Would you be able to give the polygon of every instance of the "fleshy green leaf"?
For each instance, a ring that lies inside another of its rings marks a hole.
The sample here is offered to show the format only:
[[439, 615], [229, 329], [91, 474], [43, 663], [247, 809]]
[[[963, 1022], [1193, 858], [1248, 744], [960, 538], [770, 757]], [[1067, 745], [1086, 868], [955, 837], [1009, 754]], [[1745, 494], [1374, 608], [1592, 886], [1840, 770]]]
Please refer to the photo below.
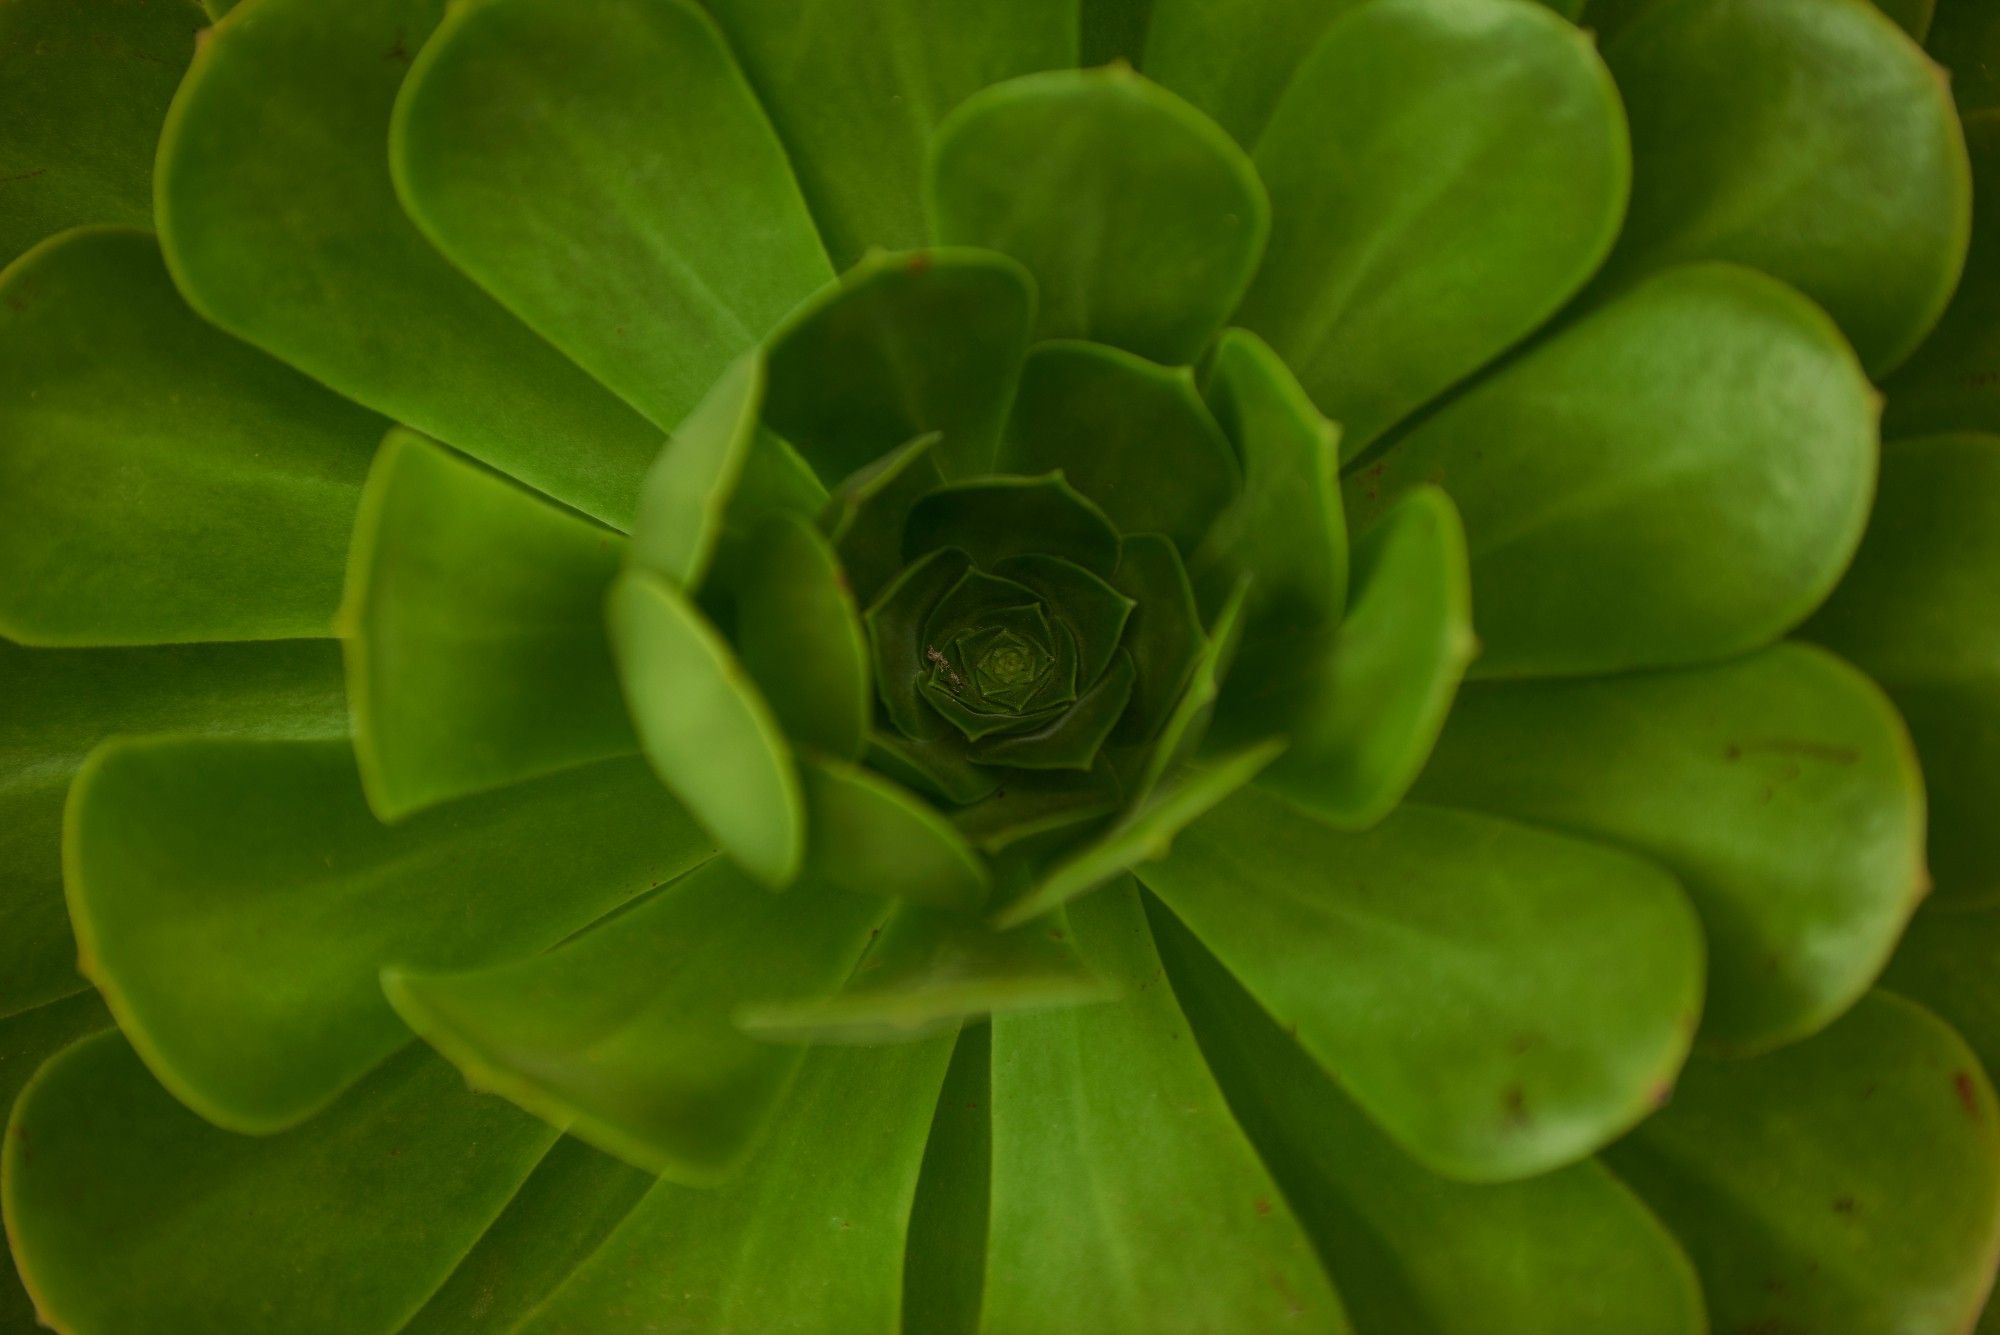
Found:
[[808, 852], [808, 873], [853, 894], [883, 896], [961, 910], [975, 910], [984, 902], [989, 886], [989, 872], [956, 829], [925, 802], [869, 770], [820, 758], [809, 760], [801, 767], [811, 840]]
[[1178, 997], [1229, 1104], [1302, 1222], [1358, 1325], [1369, 1331], [1435, 1331], [1442, 1335], [1543, 1335], [1551, 1331], [1615, 1330], [1626, 1335], [1702, 1335], [1706, 1330], [1700, 1288], [1689, 1262], [1665, 1230], [1626, 1189], [1593, 1161], [1512, 1183], [1466, 1184], [1435, 1176], [1387, 1139], [1173, 916], [1149, 900], [1149, 920]]
[[150, 225], [153, 151], [165, 113], [206, 19], [192, 0], [12, 0], [0, 9], [0, 124], [8, 128], [0, 149], [0, 267], [55, 232], [85, 224]]
[[393, 1330], [423, 1303], [497, 1215], [558, 1133], [498, 1100], [470, 1093], [450, 1066], [415, 1048], [397, 1057], [313, 1121], [279, 1136], [245, 1137], [216, 1129], [172, 1100], [115, 1032], [80, 1041], [44, 1066], [17, 1103], [6, 1141], [4, 1188], [7, 1233], [44, 1321], [80, 1335], [136, 1331], [282, 1330], [295, 1335], [346, 1335], [358, 1329]]
[[0, 272], [0, 631], [19, 642], [42, 644], [131, 644], [329, 635], [349, 532], [369, 454], [387, 424], [210, 327], [188, 310], [166, 274], [153, 238], [144, 232], [93, 228], [57, 236]]
[[1030, 730], [984, 738], [971, 745], [970, 756], [979, 763], [1010, 766], [1027, 769], [1088, 771], [1096, 762], [1101, 747], [1128, 707], [1134, 685], [1135, 669], [1130, 656], [1120, 651], [1099, 679], [1081, 691], [1076, 701], [1047, 723]]
[[902, 540], [905, 560], [913, 560], [942, 547], [957, 547], [976, 564], [989, 569], [1007, 557], [1030, 554], [1060, 557], [1108, 579], [1119, 561], [1119, 535], [1100, 510], [1055, 473], [1037, 477], [994, 476], [942, 486], [920, 500], [911, 510]]
[[937, 1104], [923, 1158], [904, 1254], [903, 1330], [928, 1335], [979, 1335], [981, 1298], [984, 1285], [990, 1168], [991, 1030], [987, 1024], [961, 1029]]
[[636, 1166], [685, 1181], [711, 1184], [727, 1175], [748, 1153], [795, 1073], [799, 1049], [756, 1041], [735, 1029], [733, 1018], [746, 1005], [825, 992], [849, 973], [884, 910], [883, 904], [807, 880], [782, 897], [767, 894], [724, 859], [717, 859], [653, 896], [544, 955], [476, 972], [443, 975], [386, 971], [383, 990], [409, 1025], [458, 1064], [474, 1084], [497, 1092]]
[[1114, 736], [1121, 740], [1147, 741], [1169, 718], [1207, 644], [1189, 576], [1172, 542], [1158, 535], [1139, 534], [1123, 540], [1119, 566], [1112, 579], [1116, 587], [1135, 602], [1123, 646], [1133, 657], [1137, 674], [1132, 704]]
[[931, 148], [928, 191], [938, 234], [943, 241], [991, 248], [1018, 258], [1035, 278], [1040, 297], [1037, 332], [1043, 338], [1083, 338], [1120, 347], [1161, 363], [1191, 362], [1241, 299], [1262, 253], [1269, 221], [1263, 185], [1243, 152], [1212, 122], [1178, 98], [1121, 66], [1098, 70], [1049, 72], [1013, 80], [967, 99], [939, 128]]
[[1079, 680], [1087, 683], [1102, 674], [1119, 648], [1135, 602], [1084, 568], [1058, 558], [1028, 553], [997, 563], [996, 574], [1031, 589], [1044, 603], [1053, 619], [1068, 629], [1077, 646]]
[[917, 248], [931, 239], [921, 193], [926, 151], [938, 124], [959, 101], [990, 84], [1029, 72], [1075, 65], [1076, 0], [813, 0], [705, 0], [786, 144], [825, 241], [840, 268], [855, 263], [869, 247]]
[[444, 9], [436, 0], [257, 0], [210, 31], [177, 95], [161, 139], [155, 205], [163, 250], [176, 281], [198, 313], [355, 400], [461, 449], [597, 518], [622, 526], [630, 520], [641, 476], [659, 447], [659, 430], [512, 318], [436, 252], [404, 215], [392, 189], [387, 150], [392, 106], [409, 63]]
[[1225, 723], [1239, 732], [1280, 733], [1291, 743], [1260, 780], [1337, 828], [1365, 828], [1390, 812], [1423, 767], [1474, 652], [1463, 528], [1448, 496], [1422, 485], [1404, 494], [1358, 542], [1354, 560], [1355, 596], [1346, 618], [1337, 628], [1296, 635], [1271, 633], [1247, 640], [1230, 681], [1243, 683], [1243, 694], [1225, 697]]
[[910, 563], [864, 614], [874, 659], [874, 678], [879, 696], [891, 723], [908, 738], [925, 739], [942, 735], [946, 726], [925, 703], [920, 690], [928, 670], [923, 641], [925, 627], [937, 603], [965, 577], [969, 565], [963, 553], [947, 548], [931, 552]]
[[983, 852], [997, 856], [1024, 844], [1031, 849], [1080, 831], [1076, 828], [1113, 815], [1120, 806], [1121, 786], [1109, 763], [1103, 759], [1089, 771], [1016, 771], [1005, 774], [1005, 785], [951, 815], [954, 825]]
[[1020, 264], [998, 253], [971, 249], [941, 249], [892, 254], [872, 252], [829, 289], [793, 315], [772, 338], [766, 421], [831, 481], [863, 468], [899, 444], [936, 432], [941, 436], [934, 457], [951, 477], [990, 472], [995, 447], [1033, 324], [1035, 285]]
[[1273, 741], [1226, 754], [1198, 767], [1182, 769], [1153, 784], [1095, 839], [1058, 862], [1024, 895], [993, 916], [996, 927], [1013, 928], [1085, 894], [1126, 871], [1168, 855], [1175, 837], [1256, 777], [1282, 749], [1283, 741]]
[[656, 1179], [573, 1138], [565, 1137], [555, 1143], [477, 1243], [417, 1315], [401, 1327], [397, 1335], [477, 1335], [509, 1327], [545, 1298], [586, 1261], [653, 1186]]
[[1960, 108], [1968, 112], [1990, 110], [2000, 106], [2000, 14], [1983, 0], [1937, 0], [1932, 27], [1926, 38], [1931, 52], [1950, 71], [1951, 89]]
[[169, 1089], [207, 1119], [235, 1130], [260, 1133], [295, 1124], [321, 1107], [409, 1037], [376, 985], [385, 963], [439, 971], [474, 967], [540, 950], [709, 855], [707, 840], [635, 760], [607, 762], [465, 802], [386, 828], [369, 813], [346, 743], [155, 739], [115, 740], [95, 752], [74, 783], [64, 838], [68, 891], [84, 971], [104, 992], [130, 1041]]
[[962, 746], [941, 738], [922, 740], [879, 732], [871, 735], [868, 764], [915, 788], [919, 788], [955, 805], [973, 804], [994, 793], [1000, 786], [999, 772], [971, 764], [963, 755]]
[[293, 641], [94, 650], [28, 650], [0, 640], [0, 810], [0, 1016], [33, 1007], [82, 989], [63, 889], [61, 837], [66, 790], [91, 749], [110, 735], [158, 732], [304, 738], [343, 737], [348, 729], [338, 649], [331, 641]]
[[2000, 905], [1970, 905], [1934, 900], [1913, 918], [1882, 978], [1883, 985], [1926, 1006], [1956, 1029], [1981, 1060], [1989, 1074], [2000, 1067], [2000, 990], [1993, 986], [1994, 961], [2000, 958]]
[[1142, 867], [1141, 877], [1397, 1143], [1434, 1171], [1475, 1182], [1522, 1178], [1575, 1161], [1627, 1129], [1666, 1098], [1693, 1035], [1701, 1000], [1702, 946], [1698, 923], [1670, 876], [1628, 854], [1469, 813], [1407, 805], [1367, 834], [1342, 835], [1253, 787], [1183, 833], [1169, 859]]
[[1589, 41], [1549, 11], [1521, 0], [1386, 0], [1356, 9], [1335, 23], [1298, 69], [1256, 145], [1256, 166], [1270, 189], [1273, 221], [1269, 252], [1237, 321], [1267, 338], [1323, 412], [1342, 424], [1344, 455], [1352, 458], [1408, 414], [1499, 355], [1542, 323], [1588, 279], [1610, 247], [1625, 207], [1629, 162], [1618, 95]]
[[793, 752], [769, 706], [719, 634], [697, 608], [667, 584], [630, 571], [613, 584], [609, 607], [611, 638], [630, 711], [645, 754], [658, 776], [742, 868], [770, 887], [783, 887], [796, 875], [804, 856], [804, 813]]
[[906, 1041], [987, 1016], [1108, 1001], [1115, 993], [1082, 965], [1056, 917], [1005, 932], [995, 932], [974, 916], [908, 905], [896, 912], [844, 988], [826, 997], [756, 1006], [739, 1015], [739, 1024], [756, 1036], [805, 1042], [881, 1043]]
[[1030, 351], [999, 454], [999, 471], [1026, 475], [1059, 471], [1124, 533], [1162, 533], [1190, 551], [1241, 489], [1241, 472], [1229, 442], [1202, 401], [1190, 369], [1161, 367], [1112, 346], [1066, 341], [1041, 344]]
[[1136, 66], [1146, 45], [1147, 29], [1155, 0], [1078, 0], [1080, 38], [1080, 57], [1075, 63], [1087, 67], [1108, 64], [1119, 59]]
[[[2000, 328], [2000, 108], [1967, 117], [1964, 126], [1974, 177], [1975, 199], [1970, 247], [1962, 282], [1931, 335], [1887, 383], [1885, 427], [1892, 437], [1959, 430], [2000, 433]], [[2000, 26], [1995, 26], [1993, 67], [2000, 71]]]
[[601, 623], [605, 593], [619, 569], [625, 543], [618, 536], [400, 428], [381, 445], [355, 527], [346, 597], [341, 614], [356, 754], [371, 807], [388, 821], [457, 797], [638, 749]]
[[757, 430], [768, 378], [761, 351], [745, 355], [723, 375], [679, 425], [647, 473], [632, 530], [630, 562], [680, 587], [700, 588], [725, 537], [735, 495], [747, 476], [756, 470], [755, 455], [766, 447]]
[[1309, 631], [1338, 624], [1348, 590], [1348, 544], [1337, 480], [1339, 428], [1320, 415], [1291, 374], [1262, 340], [1245, 330], [1231, 329], [1222, 334], [1207, 368], [1202, 395], [1242, 462], [1243, 490], [1208, 532], [1192, 563], [1205, 580], [1225, 591], [1243, 573], [1251, 576], [1246, 613], [1250, 635]]
[[1141, 33], [1144, 59], [1132, 58], [1151, 77], [1189, 101], [1245, 145], [1253, 147], [1292, 76], [1333, 21], [1354, 7], [1359, 0], [1150, 0], [1150, 16]]
[[1346, 1319], [1302, 1229], [1235, 1122], [1194, 1048], [1186, 1022], [1166, 985], [1134, 889], [1129, 883], [1082, 900], [1071, 911], [1071, 931], [1086, 964], [1126, 994], [1120, 1004], [998, 1018], [993, 1022], [991, 1215], [983, 1330], [1015, 1332], [1088, 1330], [1170, 1332], [1289, 1328], [1345, 1331]]
[[870, 601], [902, 571], [904, 564], [901, 548], [902, 531], [909, 512], [918, 499], [944, 481], [934, 452], [943, 437], [931, 432], [899, 446], [837, 483], [819, 517], [820, 526], [833, 538], [846, 575], [857, 597]]
[[1966, 242], [1970, 193], [1964, 145], [1946, 83], [1916, 44], [1872, 5], [1818, 0], [1652, 0], [1605, 49], [1630, 119], [1634, 171], [1630, 216], [1604, 277], [1613, 284], [1694, 260], [1728, 260], [1758, 268], [1800, 289], [1834, 316], [1872, 372], [1900, 363], [1935, 322], [1957, 281]]
[[536, 1335], [585, 1334], [650, 1326], [671, 1330], [775, 1331], [805, 1328], [855, 1332], [897, 1329], [903, 1277], [903, 1242], [933, 1113], [952, 1047], [949, 1037], [887, 1049], [820, 1049], [809, 1054], [763, 1149], [742, 1173], [720, 1187], [697, 1190], [666, 1181], [658, 1185], [599, 1250], [519, 1329]]
[[1620, 844], [1655, 860], [1678, 876], [1702, 918], [1711, 958], [1703, 1039], [1731, 1051], [1764, 1049], [1817, 1031], [1853, 1003], [1879, 973], [1927, 882], [1923, 864], [1924, 790], [1908, 736], [1886, 697], [1866, 678], [1824, 652], [1785, 644], [1728, 664], [1673, 673], [1577, 682], [1498, 684], [1471, 688], [1461, 700], [1415, 795], [1420, 800], [1477, 808]]
[[736, 652], [781, 725], [794, 741], [847, 760], [860, 757], [873, 709], [874, 691], [869, 674], [869, 648], [858, 610], [834, 552], [810, 521], [782, 512], [763, 523], [752, 535], [731, 585], [738, 605], [735, 629]]
[[1476, 625], [1484, 647], [1473, 676], [1567, 675], [1702, 662], [1758, 648], [1797, 623], [1829, 592], [1861, 538], [1876, 468], [1876, 395], [1830, 321], [1791, 290], [1746, 269], [1703, 264], [1671, 271], [1630, 290], [1456, 398], [1346, 483], [1350, 524], [1363, 531], [1384, 505], [1413, 485], [1434, 482], [1456, 502], [1467, 532]]
[[2000, 900], [2000, 823], [1994, 819], [1993, 795], [2000, 790], [2000, 622], [1993, 614], [2000, 601], [2000, 436], [1962, 435], [1896, 443], [1884, 451], [1882, 475], [1867, 538], [1840, 588], [1803, 633], [1838, 650], [1885, 687], [1911, 728], [1930, 792], [1928, 861], [1939, 890], [1947, 896]]
[[1609, 1164], [1647, 1200], [1685, 1245], [1700, 1273], [1717, 1330], [1749, 1330], [1776, 1320], [1806, 1330], [1966, 1330], [1982, 1307], [2000, 1252], [2000, 1107], [1974, 1056], [1950, 1029], [1910, 1001], [1877, 992], [1822, 1035], [1753, 1060], [1691, 1062], [1672, 1105], [1607, 1154]]
[[721, 372], [833, 275], [779, 143], [712, 21], [696, 5], [679, 0], [483, 0], [452, 7], [415, 61], [398, 97], [388, 147], [398, 195], [417, 226], [444, 254], [532, 328], [663, 428], [693, 408]]

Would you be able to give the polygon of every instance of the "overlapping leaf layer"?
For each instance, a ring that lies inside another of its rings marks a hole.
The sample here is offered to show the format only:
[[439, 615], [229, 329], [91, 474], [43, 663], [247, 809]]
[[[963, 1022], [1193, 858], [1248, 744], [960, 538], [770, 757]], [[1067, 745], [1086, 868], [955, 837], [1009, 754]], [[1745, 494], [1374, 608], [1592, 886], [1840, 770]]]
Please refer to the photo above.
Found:
[[11, 1109], [0, 1186], [20, 1286], [0, 1292], [0, 1323], [75, 1331], [1703, 1331], [1950, 1332], [1979, 1322], [2000, 1256], [2000, 826], [2000, 253], [1999, 26], [1982, 0], [1236, 0], [209, 0], [12, 0], [0, 18], [0, 1089]]

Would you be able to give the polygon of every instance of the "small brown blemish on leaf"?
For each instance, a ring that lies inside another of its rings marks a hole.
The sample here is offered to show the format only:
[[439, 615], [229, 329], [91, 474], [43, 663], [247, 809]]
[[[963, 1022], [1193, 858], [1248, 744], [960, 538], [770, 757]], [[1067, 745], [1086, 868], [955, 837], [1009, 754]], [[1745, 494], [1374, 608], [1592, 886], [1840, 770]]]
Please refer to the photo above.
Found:
[[400, 26], [396, 31], [394, 41], [391, 47], [383, 54], [382, 59], [386, 61], [395, 61], [406, 65], [411, 63], [411, 56], [407, 48], [405, 32]]
[[911, 256], [907, 265], [907, 271], [912, 274], [922, 274], [928, 271], [934, 264], [930, 253], [920, 251]]
[[1961, 1070], [1954, 1073], [1952, 1078], [1955, 1092], [1958, 1099], [1968, 1116], [1977, 1118], [1979, 1114], [1977, 1089], [1970, 1072]]
[[1655, 1109], [1664, 1108], [1671, 1102], [1674, 1091], [1674, 1086], [1671, 1080], [1662, 1080], [1657, 1082], [1650, 1088], [1648, 1096], [1651, 1104]]
[[1272, 1211], [1272, 1204], [1268, 1199], [1260, 1198], [1254, 1202], [1255, 1212], [1261, 1216], [1268, 1216]]
[[1523, 1034], [1514, 1036], [1509, 1043], [1509, 1051], [1516, 1055], [1526, 1054], [1532, 1047], [1534, 1042], [1533, 1036]]
[[1834, 1212], [1845, 1215], [1852, 1215], [1857, 1210], [1857, 1203], [1852, 1196], [1843, 1195], [1834, 1199], [1831, 1206]]
[[1520, 1085], [1510, 1085], [1503, 1092], [1502, 1099], [1509, 1120], [1518, 1123], [1528, 1121], [1525, 1093]]

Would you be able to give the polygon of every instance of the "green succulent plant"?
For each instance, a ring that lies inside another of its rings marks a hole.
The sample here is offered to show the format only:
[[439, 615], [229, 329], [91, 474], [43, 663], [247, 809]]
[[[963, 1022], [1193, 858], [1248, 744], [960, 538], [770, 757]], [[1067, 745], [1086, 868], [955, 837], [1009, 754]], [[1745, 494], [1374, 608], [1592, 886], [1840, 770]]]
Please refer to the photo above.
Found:
[[0, 0], [0, 553], [0, 1106], [11, 1106], [0, 1191], [19, 1284], [0, 1291], [0, 1326], [84, 1332], [778, 1331], [1985, 1332], [2000, 1233], [2000, 355], [2000, 5], [1958, 0], [1003, 0]]

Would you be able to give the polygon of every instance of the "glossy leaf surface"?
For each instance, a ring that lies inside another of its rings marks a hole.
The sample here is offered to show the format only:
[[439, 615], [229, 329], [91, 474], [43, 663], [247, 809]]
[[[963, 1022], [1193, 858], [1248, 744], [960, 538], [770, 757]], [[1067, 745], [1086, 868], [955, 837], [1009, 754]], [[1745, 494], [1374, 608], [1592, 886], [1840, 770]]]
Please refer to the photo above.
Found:
[[1614, 284], [1689, 261], [1724, 260], [1748, 264], [1795, 286], [1834, 316], [1872, 372], [1882, 372], [1903, 359], [1934, 322], [1951, 293], [1964, 253], [1969, 193], [1964, 147], [1947, 86], [1916, 44], [1870, 4], [1798, 0], [1653, 0], [1617, 36], [1605, 52], [1630, 116], [1633, 158], [1632, 206], [1605, 279]]
[[1677, 875], [1702, 918], [1709, 949], [1709, 990], [1702, 1037], [1723, 1049], [1756, 1050], [1803, 1037], [1829, 1022], [1862, 994], [1882, 968], [1928, 880], [1924, 867], [1924, 788], [1907, 734], [1889, 701], [1862, 675], [1822, 651], [1787, 644], [1732, 663], [1682, 672], [1577, 682], [1481, 685], [1465, 692], [1416, 791], [1417, 799], [1477, 808], [1616, 843], [1652, 858]]
[[1324, 413], [1343, 425], [1343, 452], [1351, 459], [1407, 414], [1490, 361], [1543, 322], [1589, 277], [1610, 247], [1622, 216], [1628, 181], [1627, 147], [1617, 93], [1591, 46], [1571, 26], [1526, 0], [1390, 0], [1356, 9], [1331, 26], [1287, 87], [1255, 147], [1256, 167], [1272, 193], [1272, 235], [1266, 260], [1237, 320], [1268, 339]]
[[738, 1166], [762, 1131], [796, 1070], [799, 1050], [752, 1039], [735, 1028], [734, 1017], [745, 1005], [824, 992], [850, 971], [885, 909], [881, 903], [806, 881], [782, 896], [773, 895], [718, 858], [652, 897], [541, 956], [476, 972], [452, 974], [387, 973], [383, 987], [403, 1018], [483, 1088], [491, 1088], [593, 1144], [652, 1172], [712, 1185]]
[[895, 1330], [901, 1299], [904, 1236], [932, 1114], [952, 1048], [949, 1036], [889, 1049], [819, 1049], [809, 1054], [759, 1156], [724, 1186], [700, 1189], [660, 1182], [593, 1256], [519, 1329], [540, 1334], [601, 1332], [654, 1323], [687, 1330]]
[[470, 1093], [451, 1066], [415, 1048], [399, 1056], [311, 1123], [280, 1135], [248, 1138], [217, 1129], [173, 1101], [115, 1033], [84, 1040], [44, 1066], [15, 1107], [5, 1147], [5, 1204], [8, 1232], [45, 1320], [82, 1335], [123, 1332], [281, 1329], [301, 1335], [346, 1335], [357, 1328], [393, 1329], [419, 1307], [504, 1206], [557, 1133], [497, 1099]]
[[627, 702], [646, 757], [659, 777], [740, 866], [770, 887], [782, 887], [797, 874], [804, 852], [804, 815], [793, 751], [770, 708], [725, 641], [694, 605], [658, 579], [630, 572], [613, 585], [609, 605], [611, 635]]
[[257, 0], [211, 31], [177, 96], [161, 140], [155, 205], [163, 249], [178, 286], [201, 315], [371, 408], [465, 451], [614, 526], [629, 523], [641, 475], [659, 447], [659, 430], [506, 313], [435, 251], [405, 216], [392, 188], [387, 149], [392, 107], [411, 60], [442, 14], [442, 0], [359, 0], [329, 7], [318, 0]]
[[1702, 961], [1699, 927], [1670, 876], [1618, 851], [1467, 813], [1408, 805], [1366, 835], [1342, 835], [1253, 787], [1183, 834], [1169, 859], [1140, 868], [1140, 876], [1298, 1040], [1390, 1135], [1434, 1171], [1477, 1182], [1523, 1177], [1577, 1160], [1630, 1127], [1667, 1095], [1693, 1035], [1701, 1001]]
[[1775, 1319], [1824, 1330], [1967, 1329], [1983, 1304], [2000, 1251], [2000, 1108], [1972, 1053], [1952, 1030], [1912, 1003], [1878, 992], [1822, 1035], [1749, 1062], [1692, 1062], [1671, 1106], [1607, 1154], [1608, 1161], [1649, 1203], [1681, 1240], [1699, 1270], [1717, 1328], [1738, 1330]]
[[714, 25], [698, 6], [678, 0], [486, 0], [453, 8], [424, 46], [398, 96], [389, 150], [398, 196], [417, 225], [443, 253], [525, 322], [664, 429], [679, 421], [720, 373], [832, 274], [780, 146]]
[[0, 643], [0, 775], [0, 1016], [82, 990], [64, 895], [61, 844], [65, 796], [71, 780], [93, 747], [113, 734], [161, 732], [279, 738], [339, 738], [348, 732], [338, 649], [331, 641], [287, 641], [91, 650], [36, 650]]
[[1052, 1333], [1077, 1329], [1191, 1332], [1236, 1327], [1346, 1330], [1345, 1316], [1300, 1226], [1227, 1108], [1194, 1047], [1186, 1022], [1164, 980], [1135, 890], [1129, 882], [1079, 902], [1069, 916], [1073, 938], [1087, 965], [1122, 989], [1122, 1003], [995, 1020], [992, 1038], [992, 1193], [983, 1330]]
[[1860, 539], [1875, 474], [1877, 397], [1832, 323], [1795, 293], [1749, 270], [1703, 264], [1650, 279], [1570, 326], [1436, 412], [1345, 485], [1350, 522], [1362, 531], [1386, 503], [1414, 484], [1435, 482], [1456, 502], [1467, 531], [1476, 627], [1484, 646], [1473, 676], [1506, 677], [1577, 674], [1699, 662], [1756, 648], [1793, 626], [1826, 596]]
[[2000, 823], [1994, 820], [1992, 796], [2000, 782], [2000, 623], [1992, 614], [2000, 602], [2000, 436], [1965, 435], [1896, 443], [1885, 451], [1880, 489], [1867, 538], [1839, 590], [1804, 632], [1850, 658], [1888, 691], [1915, 738], [1929, 792], [1929, 864], [1940, 893], [1949, 897], [2000, 898]]
[[1043, 338], [1090, 338], [1170, 365], [1191, 361], [1234, 308], [1257, 265], [1269, 223], [1264, 189], [1249, 161], [1227, 135], [1185, 102], [1121, 66], [1099, 70], [1053, 72], [1009, 81], [969, 99], [939, 128], [931, 150], [929, 197], [938, 236], [945, 242], [989, 247], [1019, 259], [1034, 277], [1041, 297], [1036, 332]]
[[387, 828], [367, 808], [346, 743], [154, 739], [118, 740], [95, 752], [74, 784], [66, 833], [68, 892], [85, 972], [105, 993], [131, 1042], [169, 1088], [208, 1119], [240, 1131], [264, 1132], [293, 1124], [315, 1111], [409, 1036], [378, 991], [377, 974], [387, 963], [434, 970], [466, 968], [538, 951], [709, 855], [710, 845], [635, 759], [608, 762], [455, 804]]
[[603, 598], [620, 565], [625, 543], [616, 535], [406, 431], [398, 430], [381, 446], [357, 520], [341, 621], [356, 749], [371, 806], [389, 821], [437, 803], [637, 749], [603, 627]]
[[349, 531], [368, 457], [387, 424], [202, 322], [176, 293], [150, 234], [122, 229], [86, 229], [50, 240], [0, 273], [0, 605], [0, 631], [18, 642], [59, 645], [128, 644], [321, 636], [330, 632]]

